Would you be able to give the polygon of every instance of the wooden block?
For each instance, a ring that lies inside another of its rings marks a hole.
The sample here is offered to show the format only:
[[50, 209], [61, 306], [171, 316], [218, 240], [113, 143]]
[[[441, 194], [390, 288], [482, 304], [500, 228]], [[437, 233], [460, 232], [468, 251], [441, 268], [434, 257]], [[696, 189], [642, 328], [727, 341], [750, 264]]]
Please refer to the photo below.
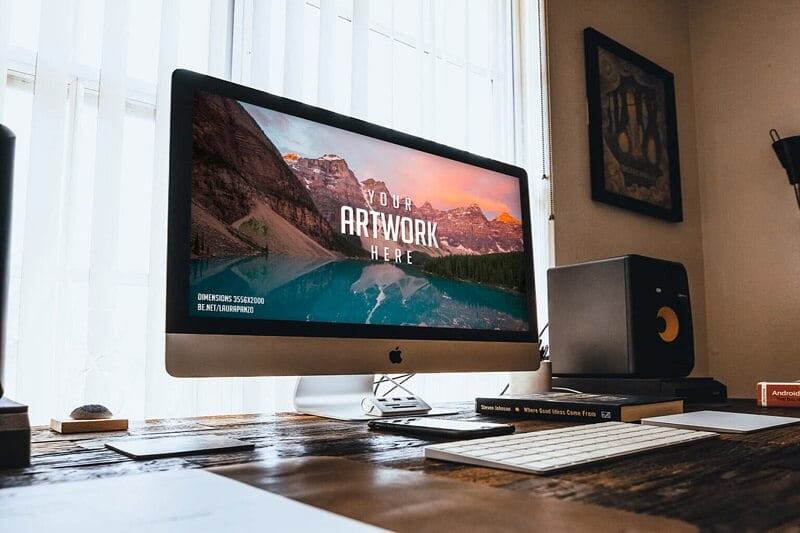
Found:
[[128, 418], [113, 418], [88, 420], [60, 419], [52, 418], [50, 424], [50, 429], [59, 433], [66, 434], [112, 431], [124, 431], [128, 429]]

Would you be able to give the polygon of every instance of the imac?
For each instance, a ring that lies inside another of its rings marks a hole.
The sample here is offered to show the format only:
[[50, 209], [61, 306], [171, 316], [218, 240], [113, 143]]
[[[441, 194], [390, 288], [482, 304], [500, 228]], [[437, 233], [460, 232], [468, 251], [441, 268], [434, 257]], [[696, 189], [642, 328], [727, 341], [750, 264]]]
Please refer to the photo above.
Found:
[[185, 70], [175, 70], [172, 80], [166, 322], [166, 369], [175, 377], [299, 376], [294, 405], [301, 412], [343, 419], [366, 419], [360, 401], [372, 396], [374, 373], [537, 370], [539, 362], [527, 177], [523, 169], [240, 85]]

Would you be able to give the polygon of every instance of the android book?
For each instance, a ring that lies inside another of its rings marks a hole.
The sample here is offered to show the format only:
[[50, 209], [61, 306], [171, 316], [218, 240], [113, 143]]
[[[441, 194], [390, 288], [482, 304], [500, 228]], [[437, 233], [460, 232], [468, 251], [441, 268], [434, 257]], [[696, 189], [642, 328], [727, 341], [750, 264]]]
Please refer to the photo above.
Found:
[[756, 397], [758, 405], [762, 407], [796, 407], [800, 408], [800, 382], [758, 382], [756, 392]]
[[516, 396], [501, 396], [476, 399], [476, 411], [486, 415], [559, 421], [586, 422], [605, 422], [610, 421], [633, 422], [648, 417], [683, 413], [683, 400], [677, 398], [646, 396], [600, 394], [561, 392], [550, 392]]

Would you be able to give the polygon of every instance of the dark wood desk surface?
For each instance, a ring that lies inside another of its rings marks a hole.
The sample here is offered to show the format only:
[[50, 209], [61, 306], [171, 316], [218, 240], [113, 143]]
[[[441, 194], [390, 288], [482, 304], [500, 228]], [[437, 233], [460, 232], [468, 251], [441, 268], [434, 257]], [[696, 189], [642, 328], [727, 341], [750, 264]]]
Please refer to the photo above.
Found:
[[[368, 431], [363, 423], [331, 421], [309, 416], [283, 413], [275, 415], [245, 415], [156, 420], [131, 423], [130, 431], [63, 436], [41, 426], [33, 429], [32, 466], [22, 470], [0, 470], [0, 488], [182, 468], [208, 467], [312, 456], [333, 456], [526, 493], [682, 520], [706, 529], [737, 531], [792, 526], [800, 528], [800, 425], [744, 435], [724, 435], [719, 439], [640, 455], [550, 476], [537, 476], [423, 459], [421, 446], [436, 441]], [[255, 443], [256, 451], [183, 457], [137, 462], [103, 447], [106, 440], [124, 437], [206, 433], [223, 434]], [[717, 404], [701, 408], [793, 416], [800, 415], [796, 410], [760, 409], [750, 400], [734, 400], [726, 404]], [[534, 421], [516, 421], [519, 432], [569, 425]], [[460, 419], [477, 419], [472, 403], [462, 403]]]

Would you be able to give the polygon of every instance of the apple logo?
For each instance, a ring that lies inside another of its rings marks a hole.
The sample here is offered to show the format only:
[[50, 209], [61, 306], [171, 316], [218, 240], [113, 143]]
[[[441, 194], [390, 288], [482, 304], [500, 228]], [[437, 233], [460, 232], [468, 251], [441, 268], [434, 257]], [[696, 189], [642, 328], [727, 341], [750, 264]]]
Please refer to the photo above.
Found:
[[389, 354], [389, 358], [392, 364], [399, 364], [403, 361], [401, 356], [402, 352], [399, 347], [398, 345], [395, 349], [390, 351]]

